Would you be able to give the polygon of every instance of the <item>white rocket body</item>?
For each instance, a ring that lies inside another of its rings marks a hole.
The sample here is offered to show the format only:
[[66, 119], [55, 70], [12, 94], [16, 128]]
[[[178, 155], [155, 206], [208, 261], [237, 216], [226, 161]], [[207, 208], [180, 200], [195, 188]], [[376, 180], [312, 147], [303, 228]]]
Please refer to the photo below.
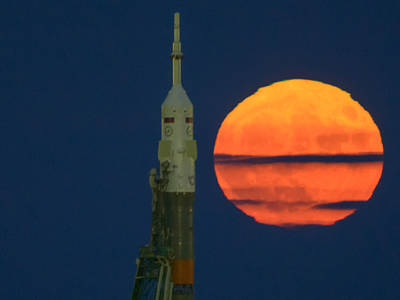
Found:
[[195, 192], [195, 167], [194, 163], [196, 158], [196, 142], [193, 138], [193, 107], [188, 97], [181, 84], [175, 84], [170, 90], [167, 97], [162, 105], [162, 138], [160, 142], [160, 149], [165, 148], [158, 152], [162, 170], [164, 161], [168, 160], [168, 182], [166, 192]]
[[[183, 57], [181, 49], [179, 26], [179, 15], [175, 15], [174, 32], [174, 42], [171, 56], [173, 67], [173, 85], [162, 105], [161, 121], [162, 125], [162, 138], [159, 144], [159, 150], [160, 170], [166, 170], [168, 174], [168, 183], [166, 188], [166, 192], [195, 192], [195, 162], [197, 154], [196, 142], [193, 138], [193, 106], [181, 83], [181, 61]], [[164, 176], [162, 172], [160, 176]]]

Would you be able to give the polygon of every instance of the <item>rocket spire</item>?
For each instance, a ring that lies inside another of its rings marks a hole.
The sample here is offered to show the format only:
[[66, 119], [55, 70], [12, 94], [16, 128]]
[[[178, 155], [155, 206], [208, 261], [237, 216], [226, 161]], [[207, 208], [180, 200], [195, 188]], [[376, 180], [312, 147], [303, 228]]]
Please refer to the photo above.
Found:
[[181, 62], [183, 58], [183, 54], [181, 50], [180, 33], [180, 16], [178, 11], [174, 15], [174, 41], [173, 43], [171, 56], [173, 69], [173, 85], [180, 85], [181, 83]]

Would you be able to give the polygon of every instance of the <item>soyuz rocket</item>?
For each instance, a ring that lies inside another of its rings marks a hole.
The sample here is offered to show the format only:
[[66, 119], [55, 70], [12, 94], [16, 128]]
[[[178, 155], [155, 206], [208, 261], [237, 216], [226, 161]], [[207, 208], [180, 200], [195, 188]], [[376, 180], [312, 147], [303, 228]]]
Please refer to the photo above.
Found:
[[161, 107], [161, 139], [158, 144], [158, 159], [160, 163], [159, 172], [155, 169], [150, 170], [149, 182], [153, 193], [152, 208], [152, 227], [150, 243], [140, 249], [139, 257], [136, 262], [137, 269], [132, 296], [132, 300], [146, 299], [159, 300], [194, 300], [194, 294], [193, 284], [194, 280], [193, 222], [193, 205], [195, 197], [195, 162], [197, 158], [197, 147], [196, 142], [193, 138], [193, 106], [182, 85], [181, 68], [183, 56], [180, 39], [180, 26], [179, 13], [174, 13], [174, 40], [170, 57], [172, 61], [172, 87]]

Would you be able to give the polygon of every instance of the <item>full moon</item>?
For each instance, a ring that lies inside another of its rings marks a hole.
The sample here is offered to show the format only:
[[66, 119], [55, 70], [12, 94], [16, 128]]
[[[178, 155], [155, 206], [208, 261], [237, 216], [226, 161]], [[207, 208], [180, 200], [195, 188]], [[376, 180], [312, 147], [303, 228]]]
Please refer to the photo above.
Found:
[[331, 225], [355, 212], [362, 204], [369, 200], [381, 176], [383, 165], [383, 147], [379, 130], [369, 113], [345, 91], [331, 85], [316, 81], [299, 79], [278, 82], [262, 88], [238, 104], [226, 117], [219, 128], [214, 149], [214, 166], [218, 183], [226, 197], [239, 209], [259, 223], [287, 227], [303, 225]]

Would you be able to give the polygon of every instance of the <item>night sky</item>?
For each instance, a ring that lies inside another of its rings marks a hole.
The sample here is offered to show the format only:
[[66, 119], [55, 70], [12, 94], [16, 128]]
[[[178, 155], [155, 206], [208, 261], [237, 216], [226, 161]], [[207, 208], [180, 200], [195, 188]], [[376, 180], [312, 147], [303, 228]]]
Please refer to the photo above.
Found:
[[[400, 299], [400, 251], [399, 150], [400, 66], [400, 1], [392, 1], [248, 1], [178, 1], [140, 2], [120, 0], [70, 1], [1, 1], [0, 8], [0, 300], [41, 299], [76, 300], [129, 299], [132, 290], [139, 247], [149, 241], [151, 225], [151, 192], [148, 182], [148, 170], [158, 166], [157, 145], [160, 135], [160, 107], [171, 85], [171, 63], [169, 59], [172, 44], [173, 12], [181, 12], [181, 37], [185, 58], [183, 62], [183, 84], [194, 105], [195, 137], [198, 143], [197, 188], [195, 207], [195, 299], [323, 299], [328, 300], [355, 299]], [[294, 78], [313, 79], [334, 85], [348, 92], [371, 114], [381, 131], [385, 154], [382, 178], [373, 196], [366, 206], [334, 226], [285, 229], [256, 223], [227, 200], [218, 186], [213, 167], [213, 148], [218, 128], [226, 115], [240, 101], [262, 87], [277, 81]]]

